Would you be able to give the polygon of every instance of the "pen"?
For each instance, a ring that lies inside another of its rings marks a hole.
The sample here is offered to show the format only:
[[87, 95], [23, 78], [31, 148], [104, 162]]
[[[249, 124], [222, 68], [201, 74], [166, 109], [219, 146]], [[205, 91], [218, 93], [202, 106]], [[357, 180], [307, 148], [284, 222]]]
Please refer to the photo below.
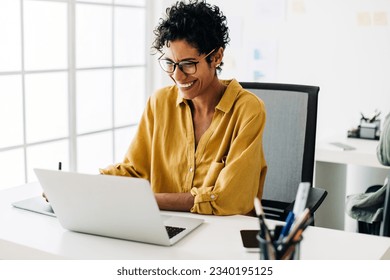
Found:
[[284, 254], [291, 245], [295, 242], [299, 241], [299, 239], [304, 229], [310, 224], [311, 220], [311, 215], [310, 211], [307, 207], [301, 215], [297, 218], [288, 235], [283, 239], [281, 244], [278, 247], [278, 249], [281, 253], [281, 255], [285, 255]]
[[378, 112], [376, 109], [375, 112], [373, 116], [369, 119], [369, 122], [372, 123], [378, 118], [381, 113], [382, 112]]
[[294, 254], [295, 250], [295, 245], [290, 245], [281, 256], [280, 258], [281, 260], [285, 260], [292, 259], [292, 255]]
[[285, 236], [287, 236], [294, 221], [295, 217], [294, 213], [290, 211], [286, 219], [286, 223], [284, 227], [283, 227], [278, 239], [278, 242], [281, 242]]
[[312, 223], [313, 219], [313, 218], [311, 215], [308, 220], [302, 225], [292, 238], [292, 239], [286, 246], [281, 257], [282, 260], [291, 259], [293, 256], [297, 247], [298, 242], [299, 243], [304, 230]]
[[[42, 196], [46, 201], [46, 202], [50, 202], [49, 201], [44, 192], [43, 191]], [[61, 171], [62, 167], [62, 162], [59, 162], [58, 165], [58, 170]]]
[[300, 239], [304, 230], [310, 225], [313, 220], [313, 217], [309, 217], [309, 219], [300, 226], [296, 232], [292, 237], [290, 242], [298, 242]]
[[296, 220], [289, 234], [284, 238], [283, 242], [286, 243], [290, 242], [297, 232], [305, 226], [311, 215], [310, 211], [307, 207], [303, 212]]
[[264, 236], [267, 241], [271, 241], [271, 235], [265, 222], [265, 216], [260, 200], [256, 197], [254, 201], [254, 203], [256, 214], [259, 220], [260, 226], [264, 235]]

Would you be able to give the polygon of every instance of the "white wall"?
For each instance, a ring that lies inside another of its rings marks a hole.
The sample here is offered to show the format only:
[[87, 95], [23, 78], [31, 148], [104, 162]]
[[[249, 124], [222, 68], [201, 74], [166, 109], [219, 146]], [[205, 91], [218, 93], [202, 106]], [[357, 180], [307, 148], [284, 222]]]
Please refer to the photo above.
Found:
[[[385, 0], [218, 0], [207, 1], [219, 6], [227, 17], [232, 41], [225, 51], [225, 65], [220, 78], [236, 77], [239, 81], [258, 81], [303, 84], [320, 86], [317, 139], [346, 136], [347, 130], [358, 124], [361, 112], [370, 115], [375, 109], [379, 109], [384, 117], [390, 110], [390, 1]], [[158, 63], [152, 63], [154, 76], [153, 90], [171, 82], [159, 68]], [[151, 1], [156, 18], [153, 27], [167, 6], [175, 1], [166, 0], [162, 1]], [[255, 71], [264, 76], [260, 79], [255, 75]]]

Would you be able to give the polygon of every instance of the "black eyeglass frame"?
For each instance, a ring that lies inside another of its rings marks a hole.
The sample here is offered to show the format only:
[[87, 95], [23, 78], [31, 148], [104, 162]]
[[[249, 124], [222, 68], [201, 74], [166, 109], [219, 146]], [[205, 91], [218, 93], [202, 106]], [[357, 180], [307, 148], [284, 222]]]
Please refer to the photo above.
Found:
[[[181, 71], [182, 72], [187, 75], [191, 75], [196, 73], [197, 71], [197, 65], [201, 60], [205, 59], [212, 54], [215, 50], [214, 48], [213, 50], [203, 57], [201, 58], [197, 61], [187, 61], [173, 62], [172, 60], [168, 59], [162, 59], [162, 57], [166, 54], [164, 53], [158, 58], [159, 64], [163, 71], [169, 74], [173, 74], [175, 72], [176, 68], [177, 65]], [[167, 61], [171, 62], [171, 65], [173, 65], [173, 69], [172, 71], [168, 71], [165, 69], [164, 68], [162, 64], [162, 61]], [[189, 64], [195, 66], [194, 69], [196, 69], [192, 72], [188, 73], [183, 69], [183, 65], [186, 65], [184, 64]]]

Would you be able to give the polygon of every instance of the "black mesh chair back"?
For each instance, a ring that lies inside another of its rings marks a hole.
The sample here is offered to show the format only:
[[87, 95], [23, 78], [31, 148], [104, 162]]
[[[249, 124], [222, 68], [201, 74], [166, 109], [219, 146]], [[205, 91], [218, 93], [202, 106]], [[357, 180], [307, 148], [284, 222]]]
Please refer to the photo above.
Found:
[[[263, 137], [263, 147], [268, 167], [264, 189], [262, 202], [267, 219], [285, 220], [288, 213], [292, 208], [297, 191], [300, 182], [313, 182], [313, 175], [314, 171], [317, 113], [317, 107], [319, 87], [312, 86], [270, 83], [250, 83], [242, 82], [241, 85], [264, 101], [267, 112], [267, 120]], [[309, 196], [308, 207], [314, 212], [320, 205], [327, 195], [325, 190], [313, 187]]]

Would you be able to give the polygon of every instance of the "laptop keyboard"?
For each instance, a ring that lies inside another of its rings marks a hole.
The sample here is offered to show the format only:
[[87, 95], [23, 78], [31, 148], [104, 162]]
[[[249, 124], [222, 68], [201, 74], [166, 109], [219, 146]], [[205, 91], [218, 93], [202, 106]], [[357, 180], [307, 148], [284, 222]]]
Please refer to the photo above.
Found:
[[169, 238], [171, 238], [175, 236], [184, 230], [186, 229], [184, 228], [179, 227], [165, 226], [168, 234]]

